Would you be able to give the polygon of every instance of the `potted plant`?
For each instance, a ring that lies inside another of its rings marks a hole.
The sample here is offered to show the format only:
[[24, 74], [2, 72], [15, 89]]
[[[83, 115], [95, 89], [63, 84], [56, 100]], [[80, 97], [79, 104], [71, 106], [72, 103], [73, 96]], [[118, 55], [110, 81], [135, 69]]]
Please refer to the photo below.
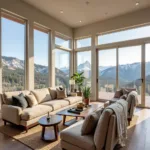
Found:
[[78, 87], [78, 91], [81, 92], [81, 88], [82, 88], [85, 77], [83, 75], [84, 72], [79, 73], [77, 72], [76, 73], [75, 72], [71, 78], [71, 79], [75, 80], [75, 83]]
[[89, 87], [85, 87], [82, 89], [83, 95], [83, 100], [86, 106], [88, 106], [90, 101], [89, 97], [90, 97], [91, 92], [91, 88]]

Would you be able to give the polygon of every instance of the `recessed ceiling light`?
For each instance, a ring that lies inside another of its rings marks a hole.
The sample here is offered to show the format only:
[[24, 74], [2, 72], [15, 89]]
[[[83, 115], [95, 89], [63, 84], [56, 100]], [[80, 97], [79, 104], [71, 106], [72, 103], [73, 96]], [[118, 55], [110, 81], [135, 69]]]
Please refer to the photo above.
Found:
[[138, 3], [137, 1], [135, 5], [138, 6], [139, 5], [139, 1]]
[[60, 13], [63, 14], [63, 10], [61, 10]]
[[80, 20], [79, 22], [81, 23], [83, 21]]

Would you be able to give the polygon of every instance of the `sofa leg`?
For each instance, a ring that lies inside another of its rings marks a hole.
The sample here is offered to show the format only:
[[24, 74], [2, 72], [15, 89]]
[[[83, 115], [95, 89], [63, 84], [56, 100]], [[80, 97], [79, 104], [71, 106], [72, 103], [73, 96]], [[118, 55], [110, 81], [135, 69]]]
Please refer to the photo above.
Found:
[[7, 123], [4, 119], [4, 126], [8, 125], [7, 124]]
[[129, 117], [128, 122], [128, 126], [130, 126], [131, 119]]
[[26, 133], [28, 132], [28, 127], [25, 127]]

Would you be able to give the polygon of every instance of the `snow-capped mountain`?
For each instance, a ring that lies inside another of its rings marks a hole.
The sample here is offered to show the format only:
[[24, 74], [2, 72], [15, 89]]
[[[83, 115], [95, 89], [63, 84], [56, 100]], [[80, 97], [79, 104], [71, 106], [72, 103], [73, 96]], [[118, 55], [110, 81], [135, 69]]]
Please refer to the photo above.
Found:
[[87, 62], [81, 64], [78, 66], [78, 70], [79, 72], [84, 71], [90, 71], [91, 69], [91, 65], [89, 61], [85, 61]]
[[[3, 66], [5, 66], [9, 68], [7, 69], [13, 70], [20, 69], [24, 69], [24, 61], [17, 58], [11, 57], [2, 56], [2, 60]], [[35, 71], [41, 73], [47, 73], [48, 71], [48, 67], [46, 66], [39, 65], [35, 64]]]
[[13, 57], [10, 57], [2, 56], [2, 60], [3, 66], [7, 66], [9, 70], [10, 69], [13, 70], [18, 69], [16, 68], [23, 69], [24, 67], [24, 61], [21, 60]]
[[[2, 56], [2, 60], [3, 66], [8, 68], [8, 69], [13, 71], [14, 70], [19, 69], [23, 70], [24, 68], [24, 61], [17, 58], [11, 57]], [[36, 73], [47, 74], [48, 72], [48, 67], [46, 66], [35, 64], [34, 67]], [[55, 68], [56, 70], [56, 74], [60, 74], [67, 75], [67, 72], [69, 72], [68, 68], [66, 68], [66, 71]]]
[[[118, 66], [119, 74], [119, 79], [121, 80], [128, 81], [132, 81], [141, 78], [141, 63], [137, 62], [138, 63], [128, 64], [120, 65]], [[2, 60], [3, 66], [6, 66], [9, 70], [24, 69], [24, 61], [17, 58], [11, 57], [2, 56]], [[99, 75], [104, 78], [112, 78], [110, 79], [116, 78], [116, 67], [114, 66], [99, 66]], [[81, 64], [76, 68], [78, 68], [78, 72], [84, 72], [84, 74], [87, 78], [91, 76], [91, 65], [89, 61], [85, 61], [87, 62]], [[46, 66], [39, 65], [35, 64], [35, 72], [43, 74], [46, 74], [48, 71], [48, 67]], [[59, 74], [59, 73], [61, 74], [68, 75], [69, 73], [69, 68], [67, 67], [63, 67], [65, 68], [56, 69], [56, 73]], [[145, 67], [146, 65], [146, 76], [150, 75], [150, 62], [146, 62]]]

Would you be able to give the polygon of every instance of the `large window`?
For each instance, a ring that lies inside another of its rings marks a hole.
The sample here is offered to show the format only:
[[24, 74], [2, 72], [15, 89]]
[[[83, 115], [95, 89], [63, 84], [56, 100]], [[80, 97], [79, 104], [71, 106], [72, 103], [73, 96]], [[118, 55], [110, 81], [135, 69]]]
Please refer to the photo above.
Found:
[[84, 86], [91, 86], [91, 51], [86, 51], [82, 52], [77, 52], [77, 72], [81, 73], [82, 71], [85, 78], [86, 78], [84, 84]]
[[3, 67], [2, 76], [2, 80], [3, 92], [8, 91], [12, 91], [21, 90], [25, 89], [25, 35], [26, 37], [25, 32], [26, 26], [25, 21], [20, 19], [9, 16], [7, 16], [7, 14], [2, 15], [1, 19], [2, 33], [2, 63]]
[[49, 55], [48, 57], [49, 43], [49, 35], [48, 31], [43, 30], [39, 28], [35, 28], [34, 31], [34, 77], [35, 75], [34, 80], [35, 84], [34, 84], [36, 89], [47, 87], [48, 87], [48, 72], [49, 74], [48, 65], [48, 61]]
[[63, 87], [68, 88], [69, 88], [70, 71], [70, 52], [58, 49], [56, 49], [55, 52], [55, 74], [56, 86], [62, 85]]
[[142, 26], [144, 27], [133, 28], [135, 29], [130, 29], [118, 32], [108, 33], [109, 34], [99, 35], [98, 38], [98, 45], [111, 43], [125, 41], [130, 40], [143, 38], [150, 37], [150, 32], [149, 34], [150, 28], [150, 26]]
[[90, 47], [91, 45], [91, 37], [88, 38], [80, 39], [76, 41], [76, 47], [79, 48], [86, 47]]
[[70, 41], [70, 40], [62, 38], [56, 36], [55, 39], [55, 44], [61, 47], [65, 48], [70, 49], [71, 46]]

